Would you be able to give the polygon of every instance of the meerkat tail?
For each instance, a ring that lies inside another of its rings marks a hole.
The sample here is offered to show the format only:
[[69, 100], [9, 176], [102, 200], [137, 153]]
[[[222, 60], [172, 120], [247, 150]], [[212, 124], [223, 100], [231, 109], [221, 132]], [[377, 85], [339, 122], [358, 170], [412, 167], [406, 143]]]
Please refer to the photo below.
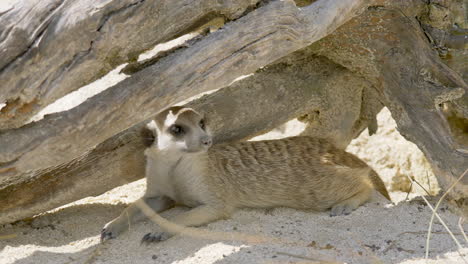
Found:
[[369, 173], [369, 177], [374, 186], [376, 190], [380, 193], [386, 198], [390, 201], [391, 201], [391, 199], [389, 194], [382, 180], [379, 176], [375, 171], [371, 169]]
[[[164, 218], [159, 214], [149, 207], [145, 202], [140, 199], [135, 202], [136, 204], [148, 218], [158, 225], [164, 230], [172, 235], [179, 234], [185, 235], [191, 237], [214, 240], [235, 240], [247, 243], [257, 244], [266, 243], [282, 243], [290, 244], [293, 242], [273, 237], [258, 235], [253, 235], [236, 232], [231, 232], [215, 231], [191, 227], [183, 226], [175, 223]], [[293, 243], [297, 244], [296, 242]]]

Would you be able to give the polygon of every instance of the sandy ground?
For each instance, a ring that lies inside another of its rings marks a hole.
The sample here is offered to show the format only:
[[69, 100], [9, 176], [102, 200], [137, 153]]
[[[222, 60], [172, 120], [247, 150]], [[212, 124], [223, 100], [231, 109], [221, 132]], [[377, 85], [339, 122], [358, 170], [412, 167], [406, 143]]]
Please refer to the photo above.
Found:
[[[176, 264], [201, 263], [323, 263], [317, 260], [329, 260], [350, 263], [426, 263], [424, 259], [426, 238], [431, 211], [419, 197], [393, 205], [377, 194], [373, 200], [347, 216], [329, 217], [328, 212], [321, 213], [300, 211], [286, 208], [279, 208], [272, 210], [240, 210], [231, 219], [214, 222], [202, 228], [210, 230], [234, 232], [280, 238], [281, 242], [256, 244], [230, 240], [216, 241], [180, 236], [174, 237], [164, 242], [148, 245], [141, 245], [140, 240], [146, 233], [159, 230], [157, 225], [148, 221], [130, 227], [130, 231], [104, 244], [99, 244], [99, 233], [104, 224], [118, 215], [127, 204], [137, 199], [144, 193], [145, 181], [141, 180], [113, 190], [98, 197], [90, 197], [36, 217], [32, 222], [21, 222], [0, 227], [0, 263], [133, 263], [172, 263]], [[397, 190], [409, 187], [400, 177], [408, 175], [417, 178], [422, 174], [426, 180], [431, 173], [424, 158], [417, 148], [399, 135], [388, 111], [384, 110], [379, 116], [380, 129], [378, 135], [369, 137], [366, 131], [350, 145], [349, 150], [357, 154], [375, 168], [383, 177], [388, 187], [398, 191], [391, 193], [393, 200], [404, 200], [407, 194]], [[465, 255], [463, 260], [457, 251], [457, 246], [437, 220], [434, 224], [428, 263], [468, 263], [468, 247], [457, 224], [460, 217], [450, 212], [444, 204], [439, 213], [464, 247], [459, 251]], [[282, 132], [276, 129], [268, 138], [297, 134], [301, 128], [301, 124], [293, 121]], [[169, 218], [187, 208], [175, 208], [162, 215]], [[438, 188], [433, 179], [425, 183], [434, 190]], [[437, 198], [432, 198], [430, 203], [435, 204]], [[466, 223], [463, 228], [468, 230]], [[422, 190], [414, 189], [416, 193]]]

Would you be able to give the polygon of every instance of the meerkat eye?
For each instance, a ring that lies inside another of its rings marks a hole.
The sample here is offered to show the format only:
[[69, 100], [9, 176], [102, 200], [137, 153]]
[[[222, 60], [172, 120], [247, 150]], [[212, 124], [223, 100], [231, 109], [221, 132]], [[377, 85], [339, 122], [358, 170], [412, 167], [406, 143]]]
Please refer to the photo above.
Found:
[[177, 125], [172, 125], [170, 128], [170, 132], [174, 135], [176, 136], [181, 135], [184, 133], [184, 129], [181, 126]]
[[201, 119], [199, 123], [200, 129], [201, 127], [204, 131], [205, 129], [205, 122], [202, 118], [202, 121]]

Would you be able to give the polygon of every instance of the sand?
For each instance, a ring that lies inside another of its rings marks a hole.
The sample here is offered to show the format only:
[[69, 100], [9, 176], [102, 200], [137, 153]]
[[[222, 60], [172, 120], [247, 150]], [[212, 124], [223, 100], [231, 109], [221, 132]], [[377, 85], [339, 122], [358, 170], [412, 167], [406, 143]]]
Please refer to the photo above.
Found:
[[[149, 245], [141, 245], [140, 240], [146, 233], [160, 230], [156, 224], [146, 221], [131, 226], [130, 231], [101, 245], [98, 237], [103, 225], [118, 215], [127, 204], [137, 199], [144, 193], [145, 181], [141, 180], [115, 189], [98, 197], [90, 197], [38, 216], [31, 222], [20, 222], [0, 227], [0, 264], [18, 263], [172, 263], [176, 264], [201, 263], [325, 263], [318, 260], [325, 260], [349, 263], [468, 263], [468, 246], [458, 226], [459, 217], [451, 212], [444, 203], [438, 211], [463, 246], [457, 253], [457, 246], [440, 223], [435, 220], [431, 242], [429, 260], [424, 260], [426, 238], [431, 211], [420, 197], [413, 198], [421, 189], [413, 189], [414, 193], [410, 195], [411, 201], [405, 201], [407, 194], [400, 191], [409, 187], [401, 177], [411, 176], [417, 179], [429, 179], [427, 184], [434, 193], [438, 188], [429, 166], [418, 149], [399, 135], [388, 111], [384, 110], [379, 116], [380, 129], [377, 135], [369, 137], [366, 131], [347, 148], [367, 161], [384, 179], [391, 192], [392, 199], [401, 202], [394, 206], [378, 194], [368, 203], [347, 216], [330, 217], [327, 212], [307, 212], [284, 208], [269, 210], [248, 209], [239, 211], [230, 219], [217, 221], [202, 228], [207, 230], [233, 232], [274, 238], [269, 242], [257, 244], [230, 240], [208, 240], [178, 235], [166, 241]], [[294, 121], [281, 131], [276, 129], [269, 137], [289, 136], [300, 132], [301, 125]], [[162, 215], [168, 218], [188, 208], [175, 208]], [[434, 205], [438, 197], [429, 198]], [[464, 229], [468, 230], [468, 224], [463, 224]], [[466, 255], [463, 260], [459, 253]]]
[[[239, 241], [214, 241], [178, 236], [163, 242], [150, 245], [140, 245], [140, 239], [148, 232], [159, 230], [157, 226], [149, 221], [132, 226], [130, 231], [113, 240], [103, 244], [99, 244], [99, 231], [105, 223], [118, 215], [127, 203], [141, 195], [144, 188], [144, 180], [138, 182], [116, 189], [100, 197], [85, 200], [38, 217], [31, 223], [20, 223], [3, 227], [0, 231], [1, 236], [10, 235], [17, 237], [11, 238], [2, 238], [0, 242], [0, 263], [9, 263], [294, 263], [322, 259], [334, 260], [349, 263], [424, 263], [425, 243], [430, 210], [420, 199], [400, 203], [396, 206], [388, 204], [383, 198], [379, 197], [347, 216], [329, 217], [327, 213], [313, 213], [284, 208], [269, 210], [243, 210], [236, 213], [232, 219], [218, 221], [203, 227], [209, 230], [235, 232], [279, 238], [283, 240], [279, 243], [252, 244]], [[429, 263], [464, 263], [456, 251], [456, 246], [442, 226], [436, 222], [432, 239]], [[445, 204], [441, 209], [441, 216], [453, 230], [461, 242], [462, 237], [457, 227], [458, 217], [447, 210]], [[163, 214], [166, 218], [178, 213], [187, 208], [176, 208]], [[466, 246], [461, 252], [468, 254]]]

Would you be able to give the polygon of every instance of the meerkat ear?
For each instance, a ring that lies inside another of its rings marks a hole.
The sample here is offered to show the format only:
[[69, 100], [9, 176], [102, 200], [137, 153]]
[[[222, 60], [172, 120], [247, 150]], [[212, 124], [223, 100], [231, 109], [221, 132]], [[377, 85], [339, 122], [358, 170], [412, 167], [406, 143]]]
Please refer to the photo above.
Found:
[[154, 120], [153, 120], [147, 124], [141, 130], [141, 135], [143, 143], [145, 147], [150, 147], [155, 142], [157, 135], [157, 129], [156, 124]]

